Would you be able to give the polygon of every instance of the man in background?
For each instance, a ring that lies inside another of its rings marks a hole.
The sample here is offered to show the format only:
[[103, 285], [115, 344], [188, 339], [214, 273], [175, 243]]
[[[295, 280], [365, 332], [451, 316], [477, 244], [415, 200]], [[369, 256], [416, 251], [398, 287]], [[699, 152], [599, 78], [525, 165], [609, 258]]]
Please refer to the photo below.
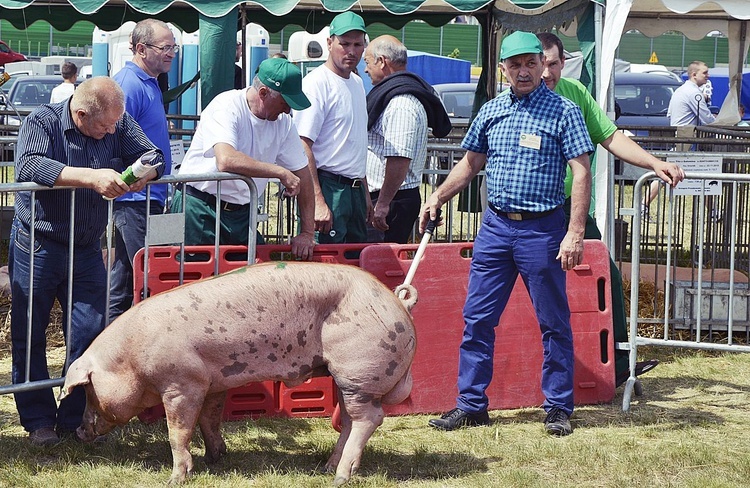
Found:
[[[168, 127], [161, 89], [157, 79], [160, 74], [168, 73], [178, 48], [173, 35], [166, 23], [155, 19], [147, 19], [137, 23], [131, 35], [133, 58], [112, 78], [124, 89], [126, 110], [141, 127], [146, 135], [162, 152], [165, 165], [164, 174], [171, 174], [171, 154]], [[167, 185], [152, 185], [149, 190], [145, 189], [119, 197], [114, 203], [115, 249], [111, 278], [109, 320], [112, 321], [133, 305], [133, 264], [135, 253], [145, 245], [147, 215], [164, 214], [168, 190]]]
[[450, 120], [441, 102], [430, 85], [417, 75], [407, 72], [407, 48], [394, 36], [384, 35], [371, 41], [364, 52], [365, 70], [372, 80], [373, 88], [367, 96], [368, 120], [367, 180], [374, 211], [368, 230], [368, 242], [384, 242], [407, 243], [421, 206], [420, 187], [427, 154], [428, 127], [432, 127], [434, 136], [443, 137], [451, 131]]
[[670, 120], [670, 125], [674, 126], [697, 125], [708, 125], [716, 119], [709, 109], [709, 104], [700, 88], [708, 82], [709, 76], [709, 69], [703, 61], [693, 61], [688, 67], [687, 72], [688, 78], [673, 94], [669, 104], [668, 113]]
[[355, 72], [365, 48], [365, 24], [363, 18], [352, 12], [344, 12], [334, 17], [330, 25], [330, 36], [327, 41], [329, 56], [325, 63], [313, 70], [303, 78], [302, 87], [312, 106], [305, 110], [294, 112], [294, 121], [304, 145], [313, 179], [315, 199], [315, 229], [318, 233], [318, 243], [367, 242], [367, 222], [370, 218], [372, 206], [365, 178], [367, 154], [367, 105], [363, 81]]
[[78, 68], [73, 62], [65, 62], [61, 68], [61, 75], [63, 79], [63, 82], [52, 90], [50, 98], [50, 103], [57, 103], [67, 99], [73, 94], [77, 78]]
[[[626, 162], [645, 169], [653, 171], [666, 183], [674, 187], [684, 178], [684, 171], [676, 164], [662, 161], [650, 154], [617, 129], [616, 125], [612, 122], [584, 86], [576, 80], [562, 77], [562, 71], [565, 61], [562, 41], [553, 33], [540, 33], [536, 35], [541, 41], [544, 52], [544, 69], [542, 77], [547, 87], [562, 96], [572, 101], [581, 109], [588, 133], [594, 145], [601, 145], [616, 157]], [[610, 260], [614, 341], [619, 342], [628, 342], [628, 336], [622, 280], [619, 270], [614, 261]], [[626, 380], [629, 374], [628, 351], [615, 350], [615, 365], [616, 385], [618, 386]], [[601, 240], [602, 237], [593, 218], [588, 214], [584, 238]], [[566, 213], [570, 215], [570, 191], [572, 184], [572, 176], [568, 168], [565, 181], [566, 205]], [[654, 361], [638, 363], [637, 374], [641, 374], [655, 365]]]

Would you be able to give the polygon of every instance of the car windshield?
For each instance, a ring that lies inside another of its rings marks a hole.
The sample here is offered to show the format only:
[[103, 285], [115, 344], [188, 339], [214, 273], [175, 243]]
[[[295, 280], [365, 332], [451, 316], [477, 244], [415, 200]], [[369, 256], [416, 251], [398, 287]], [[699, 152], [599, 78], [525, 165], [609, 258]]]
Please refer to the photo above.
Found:
[[37, 106], [42, 104], [49, 103], [52, 89], [61, 83], [57, 80], [42, 81], [38, 80], [22, 80], [17, 82], [11, 95], [10, 102], [15, 106]]
[[621, 109], [621, 115], [631, 116], [634, 115], [666, 115], [672, 95], [676, 87], [672, 86], [642, 85], [628, 84], [615, 85], [615, 97]]

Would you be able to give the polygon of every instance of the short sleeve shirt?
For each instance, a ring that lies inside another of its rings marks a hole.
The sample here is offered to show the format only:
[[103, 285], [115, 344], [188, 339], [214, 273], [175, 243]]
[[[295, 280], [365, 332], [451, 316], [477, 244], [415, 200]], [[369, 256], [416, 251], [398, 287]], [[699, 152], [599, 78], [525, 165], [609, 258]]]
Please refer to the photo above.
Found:
[[382, 187], [385, 175], [387, 157], [403, 157], [411, 160], [408, 171], [403, 183], [399, 189], [412, 189], [420, 186], [427, 155], [428, 124], [426, 111], [421, 103], [414, 95], [406, 94], [392, 98], [381, 115], [368, 133], [367, 178], [370, 191], [379, 191]]
[[588, 134], [580, 109], [572, 102], [554, 93], [543, 82], [533, 92], [519, 99], [509, 90], [484, 105], [478, 113], [462, 143], [462, 147], [471, 151], [485, 154], [487, 158], [486, 171], [488, 182], [488, 201], [501, 211], [510, 212], [526, 211], [539, 212], [550, 210], [562, 204], [565, 198], [563, 185], [567, 163], [571, 159], [593, 151], [594, 147]]
[[[219, 143], [225, 143], [237, 150], [259, 161], [278, 165], [292, 172], [302, 169], [308, 164], [300, 139], [290, 115], [282, 113], [275, 121], [260, 119], [251, 112], [246, 100], [247, 88], [242, 90], [231, 90], [217, 95], [201, 114], [195, 135], [181, 165], [181, 174], [198, 174], [218, 171], [214, 150], [214, 146]], [[221, 199], [230, 203], [243, 204], [251, 203], [247, 184], [239, 180], [228, 180], [221, 183]], [[190, 183], [194, 188], [217, 195], [217, 182], [212, 181]], [[253, 178], [260, 196], [266, 188], [268, 178]]]

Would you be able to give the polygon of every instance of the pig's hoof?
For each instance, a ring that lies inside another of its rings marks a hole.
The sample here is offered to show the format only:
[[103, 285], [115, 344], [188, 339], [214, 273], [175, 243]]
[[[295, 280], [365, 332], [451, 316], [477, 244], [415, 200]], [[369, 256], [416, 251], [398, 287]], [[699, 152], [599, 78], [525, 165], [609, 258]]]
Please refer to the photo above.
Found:
[[225, 446], [224, 448], [219, 450], [215, 454], [207, 450], [204, 457], [204, 460], [207, 465], [215, 464], [221, 460], [227, 451]]
[[342, 476], [336, 476], [333, 483], [334, 486], [341, 486], [348, 482], [349, 478]]

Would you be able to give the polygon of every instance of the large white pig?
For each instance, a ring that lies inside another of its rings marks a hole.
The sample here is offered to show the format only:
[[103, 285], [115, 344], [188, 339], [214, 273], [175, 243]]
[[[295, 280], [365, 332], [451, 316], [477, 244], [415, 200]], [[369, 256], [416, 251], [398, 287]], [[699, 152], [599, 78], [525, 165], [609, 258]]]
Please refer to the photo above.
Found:
[[325, 468], [335, 471], [334, 485], [344, 484], [357, 469], [365, 443], [384, 418], [381, 403], [392, 404], [406, 400], [412, 388], [410, 369], [416, 346], [415, 331], [408, 309], [416, 302], [416, 291], [408, 286], [409, 295], [403, 302], [373, 276], [357, 267], [333, 264], [282, 262], [254, 265], [168, 291], [141, 302], [115, 320], [69, 368], [60, 398], [83, 384], [88, 402], [78, 437], [88, 442], [131, 419], [145, 408], [164, 403], [174, 464], [170, 482], [182, 482], [193, 467], [189, 444], [197, 422], [206, 446], [206, 462], [215, 462], [227, 451], [219, 430], [226, 390], [255, 381], [280, 380], [293, 387], [312, 377], [330, 372], [338, 387], [342, 416], [342, 432]]

